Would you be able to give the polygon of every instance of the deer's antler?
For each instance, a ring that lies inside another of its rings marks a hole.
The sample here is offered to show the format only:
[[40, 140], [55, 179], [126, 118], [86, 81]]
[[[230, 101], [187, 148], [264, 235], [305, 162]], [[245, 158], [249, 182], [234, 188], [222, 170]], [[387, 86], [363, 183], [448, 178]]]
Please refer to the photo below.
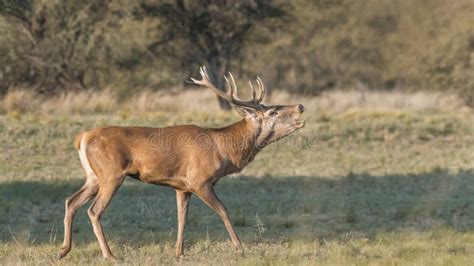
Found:
[[249, 101], [245, 101], [238, 99], [237, 85], [233, 76], [229, 71], [228, 74], [229, 78], [226, 76], [224, 76], [228, 90], [225, 92], [216, 88], [214, 84], [211, 81], [207, 72], [206, 67], [202, 66], [199, 71], [202, 78], [203, 79], [199, 80], [192, 78], [190, 79], [194, 84], [211, 89], [219, 96], [234, 105], [247, 107], [258, 110], [262, 109], [261, 102], [263, 101], [265, 94], [265, 90], [263, 82], [258, 76], [256, 80], [260, 92], [257, 98], [257, 92], [253, 86], [252, 82], [249, 81], [250, 88], [252, 89], [252, 99]]

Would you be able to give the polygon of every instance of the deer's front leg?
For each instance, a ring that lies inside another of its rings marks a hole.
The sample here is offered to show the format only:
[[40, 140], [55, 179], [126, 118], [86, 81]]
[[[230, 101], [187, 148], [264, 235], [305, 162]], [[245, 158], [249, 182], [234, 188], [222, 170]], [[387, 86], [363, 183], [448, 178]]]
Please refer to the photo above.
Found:
[[228, 213], [226, 208], [216, 195], [211, 185], [203, 187], [194, 193], [202, 200], [220, 216], [223, 221], [228, 232], [234, 245], [239, 252], [244, 256], [244, 252], [239, 239], [229, 218]]
[[178, 228], [177, 232], [176, 251], [176, 257], [178, 257], [184, 255], [184, 232], [185, 226], [188, 207], [191, 194], [191, 193], [178, 190], [176, 190], [177, 204], [177, 210]]

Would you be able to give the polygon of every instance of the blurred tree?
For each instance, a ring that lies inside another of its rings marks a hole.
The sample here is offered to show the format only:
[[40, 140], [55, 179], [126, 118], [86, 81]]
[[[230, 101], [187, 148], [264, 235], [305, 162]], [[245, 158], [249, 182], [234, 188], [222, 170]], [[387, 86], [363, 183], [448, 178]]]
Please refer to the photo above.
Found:
[[100, 41], [100, 35], [95, 34], [95, 26], [106, 17], [108, 1], [80, 1], [56, 2], [24, 0], [0, 0], [0, 15], [12, 24], [17, 25], [28, 41], [21, 37], [16, 37], [14, 41], [18, 42], [14, 48], [16, 57], [27, 63], [27, 70], [23, 77], [23, 82], [29, 82], [43, 90], [50, 90], [58, 87], [72, 89], [85, 89], [85, 75], [93, 66], [92, 62], [95, 58], [92, 53], [103, 48]]
[[68, 89], [111, 88], [123, 98], [140, 89], [171, 89], [204, 63], [212, 72], [212, 77], [222, 88], [224, 72], [231, 68], [235, 71], [262, 74], [268, 86], [287, 90], [291, 93], [315, 94], [334, 89], [353, 89], [357, 83], [368, 89], [411, 90], [442, 90], [457, 91], [469, 105], [474, 106], [474, 15], [474, 0], [445, 1], [441, 0], [414, 1], [372, 0], [361, 1], [341, 0], [244, 0], [240, 1], [220, 0], [67, 0], [0, 0], [0, 94], [10, 87], [20, 86], [45, 91]]
[[[286, 5], [273, 0], [245, 0], [241, 1], [203, 0], [192, 1], [176, 0], [175, 1], [143, 2], [141, 6], [144, 15], [158, 17], [162, 23], [160, 24], [161, 38], [149, 46], [151, 53], [171, 55], [177, 60], [180, 68], [191, 72], [197, 70], [197, 64], [207, 65], [210, 76], [219, 88], [224, 88], [224, 76], [232, 64], [242, 57], [244, 47], [252, 43], [251, 33], [257, 26], [268, 27], [275, 27], [277, 21], [286, 21], [289, 17], [286, 11]], [[228, 102], [218, 97], [221, 108], [229, 110], [230, 106]]]
[[[32, 31], [32, 24], [27, 15], [31, 12], [32, 6], [32, 2], [23, 0], [0, 0], [0, 18], [4, 18], [10, 22], [19, 26], [25, 36], [28, 36], [30, 40], [33, 39], [31, 35]], [[4, 42], [6, 38], [5, 30], [3, 30], [1, 39], [4, 43], [1, 47], [0, 51], [2, 55], [0, 63], [0, 94], [4, 94], [7, 90], [9, 86], [8, 74], [13, 75], [12, 72], [22, 72], [20, 75], [24, 74], [22, 71], [19, 71], [13, 67], [16, 58], [12, 57], [8, 52], [14, 47], [13, 43], [16, 41], [8, 42]]]

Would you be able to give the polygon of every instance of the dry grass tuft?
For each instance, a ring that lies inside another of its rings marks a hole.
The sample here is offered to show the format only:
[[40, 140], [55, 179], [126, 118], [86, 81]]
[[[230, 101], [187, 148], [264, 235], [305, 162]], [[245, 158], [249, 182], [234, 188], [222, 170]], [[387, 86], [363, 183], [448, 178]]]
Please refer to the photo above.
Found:
[[2, 101], [2, 105], [0, 109], [4, 109], [1, 111], [12, 113], [23, 113], [28, 112], [35, 111], [43, 100], [39, 95], [35, 93], [30, 90], [18, 89], [13, 89], [4, 97]]
[[117, 97], [108, 89], [100, 91], [92, 91], [70, 92], [65, 92], [55, 97], [47, 99], [41, 103], [40, 110], [47, 113], [61, 112], [64, 113], [110, 113], [118, 109]]
[[131, 112], [145, 113], [152, 112], [176, 112], [180, 111], [197, 112], [214, 112], [220, 110], [216, 100], [216, 96], [210, 91], [203, 89], [197, 89], [195, 90], [187, 90], [176, 92], [164, 92], [162, 91], [154, 92], [146, 90], [125, 100], [120, 108], [126, 111]]

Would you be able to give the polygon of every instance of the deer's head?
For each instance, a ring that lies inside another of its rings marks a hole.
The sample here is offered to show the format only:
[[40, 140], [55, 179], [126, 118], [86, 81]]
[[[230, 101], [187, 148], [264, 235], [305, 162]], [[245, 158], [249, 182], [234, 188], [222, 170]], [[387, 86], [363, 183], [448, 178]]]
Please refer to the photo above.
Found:
[[227, 92], [217, 89], [210, 80], [205, 67], [201, 67], [200, 72], [203, 79], [199, 80], [191, 78], [193, 83], [213, 90], [217, 95], [230, 102], [242, 117], [253, 124], [258, 133], [256, 142], [258, 146], [262, 147], [270, 143], [281, 139], [286, 136], [303, 127], [306, 123], [299, 118], [304, 111], [304, 106], [300, 104], [292, 105], [275, 105], [267, 106], [262, 104], [265, 94], [265, 88], [261, 79], [258, 76], [256, 80], [259, 92], [254, 88], [253, 84], [249, 80], [249, 85], [252, 90], [252, 99], [248, 101], [238, 100], [237, 91], [237, 87], [234, 78], [230, 72], [225, 76], [226, 84], [228, 88]]

